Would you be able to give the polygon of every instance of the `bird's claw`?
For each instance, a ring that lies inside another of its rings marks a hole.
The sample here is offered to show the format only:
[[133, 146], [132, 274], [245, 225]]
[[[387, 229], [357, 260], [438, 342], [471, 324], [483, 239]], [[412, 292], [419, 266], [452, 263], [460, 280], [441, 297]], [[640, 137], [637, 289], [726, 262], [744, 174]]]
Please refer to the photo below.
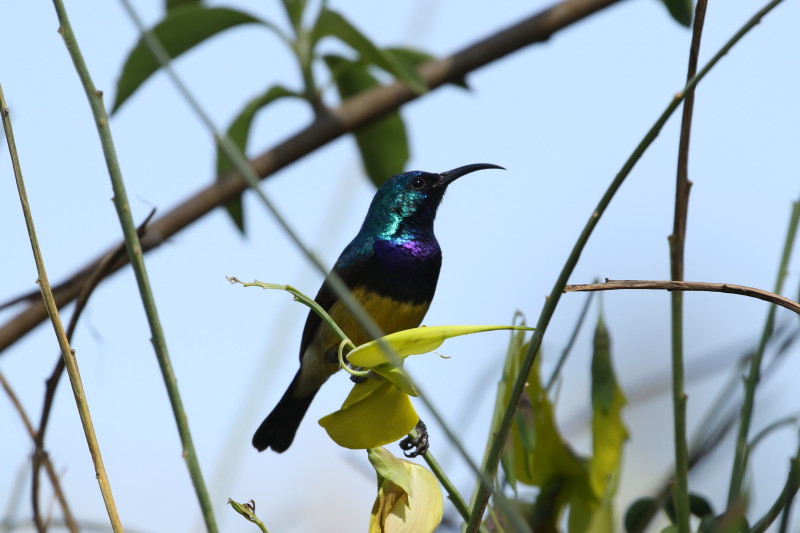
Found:
[[358, 384], [363, 382], [367, 380], [367, 377], [363, 376], [361, 376], [350, 374], [350, 379], [353, 383]]
[[416, 437], [408, 436], [399, 442], [399, 446], [404, 451], [404, 455], [409, 458], [413, 458], [424, 454], [428, 451], [429, 445], [429, 439], [427, 429], [424, 423], [420, 419], [415, 427], [416, 433]]

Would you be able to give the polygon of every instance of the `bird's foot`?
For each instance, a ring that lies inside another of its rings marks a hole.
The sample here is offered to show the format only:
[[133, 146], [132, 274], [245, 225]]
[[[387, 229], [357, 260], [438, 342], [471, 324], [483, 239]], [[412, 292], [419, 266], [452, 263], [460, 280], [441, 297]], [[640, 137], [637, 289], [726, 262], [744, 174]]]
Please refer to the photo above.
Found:
[[[360, 376], [352, 374], [351, 373], [350, 378], [350, 379], [353, 383], [358, 384], [363, 382], [369, 379], [365, 376]], [[357, 370], [361, 370], [361, 368], [354, 368]]]
[[[428, 451], [429, 445], [429, 439], [426, 425], [420, 420], [419, 420], [412, 433], [401, 441], [399, 444], [406, 457], [411, 458], [423, 455]], [[412, 435], [415, 431], [416, 435]]]

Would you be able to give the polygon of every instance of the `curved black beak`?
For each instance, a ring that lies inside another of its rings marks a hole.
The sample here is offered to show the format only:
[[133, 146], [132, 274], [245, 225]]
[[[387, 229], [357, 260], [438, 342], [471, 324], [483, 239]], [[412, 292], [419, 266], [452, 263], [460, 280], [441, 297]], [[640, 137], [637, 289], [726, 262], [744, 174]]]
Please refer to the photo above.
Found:
[[505, 170], [505, 168], [497, 165], [480, 163], [478, 164], [472, 164], [459, 167], [439, 174], [439, 180], [434, 187], [439, 188], [443, 188], [460, 177], [479, 170], [488, 169], [498, 169]]

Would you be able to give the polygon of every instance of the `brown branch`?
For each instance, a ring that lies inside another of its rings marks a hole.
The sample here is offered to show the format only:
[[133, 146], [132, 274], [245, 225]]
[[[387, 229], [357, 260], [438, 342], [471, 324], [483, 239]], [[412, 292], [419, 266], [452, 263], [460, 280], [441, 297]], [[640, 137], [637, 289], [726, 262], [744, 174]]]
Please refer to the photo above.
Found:
[[[421, 66], [420, 73], [431, 90], [462, 78], [467, 74], [531, 44], [548, 40], [551, 35], [596, 12], [616, 3], [621, 0], [566, 0], [478, 42], [444, 59], [431, 61]], [[343, 102], [340, 106], [317, 118], [311, 125], [249, 162], [262, 180], [328, 143], [393, 111], [420, 96], [399, 82], [361, 93]], [[241, 194], [247, 186], [239, 174], [233, 171], [220, 180], [200, 190], [153, 222], [141, 241], [144, 251], [149, 251], [216, 208]], [[39, 300], [31, 302], [26, 308], [0, 328], [0, 353], [47, 317], [43, 304]], [[96, 259], [72, 276], [54, 291], [57, 306], [62, 307], [76, 298], [84, 280], [95, 271], [101, 259]], [[127, 256], [112, 264], [110, 274], [127, 264]]]
[[[688, 177], [688, 161], [690, 138], [695, 93], [694, 89], [687, 94], [684, 102], [679, 144], [676, 186], [674, 224], [673, 232], [669, 239], [671, 246], [671, 267], [672, 279], [678, 281], [683, 279], [684, 269], [684, 253], [689, 194], [692, 184]], [[687, 81], [696, 76], [700, 45], [704, 23], [707, 2], [703, 0], [697, 2], [687, 72]]]
[[[55, 496], [61, 507], [64, 515], [64, 520], [66, 528], [72, 533], [78, 533], [79, 529], [61, 487], [60, 482], [51, 461], [46, 453], [43, 453], [40, 458], [41, 463], [44, 465], [52, 484]], [[32, 440], [36, 441], [37, 434], [17, 396], [1, 372], [0, 373], [0, 384], [5, 391], [14, 407], [20, 416], [25, 427]], [[37, 528], [42, 529], [44, 526], [39, 514], [35, 521]]]
[[740, 295], [755, 298], [781, 306], [800, 315], [800, 304], [783, 296], [764, 290], [745, 286], [723, 283], [696, 282], [682, 281], [655, 281], [633, 280], [609, 280], [607, 277], [605, 283], [577, 285], [566, 285], [563, 292], [576, 292], [634, 289], [678, 291], [720, 292]]

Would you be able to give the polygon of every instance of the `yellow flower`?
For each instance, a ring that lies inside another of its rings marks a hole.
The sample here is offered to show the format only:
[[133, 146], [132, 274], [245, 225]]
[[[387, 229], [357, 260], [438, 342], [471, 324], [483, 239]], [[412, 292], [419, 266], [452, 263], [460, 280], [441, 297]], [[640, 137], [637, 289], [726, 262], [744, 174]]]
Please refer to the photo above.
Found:
[[437, 480], [429, 470], [415, 463], [397, 458], [383, 448], [368, 449], [368, 456], [378, 475], [378, 495], [372, 509], [369, 529], [369, 533], [426, 533], [433, 532], [441, 521], [443, 512], [443, 499]]

